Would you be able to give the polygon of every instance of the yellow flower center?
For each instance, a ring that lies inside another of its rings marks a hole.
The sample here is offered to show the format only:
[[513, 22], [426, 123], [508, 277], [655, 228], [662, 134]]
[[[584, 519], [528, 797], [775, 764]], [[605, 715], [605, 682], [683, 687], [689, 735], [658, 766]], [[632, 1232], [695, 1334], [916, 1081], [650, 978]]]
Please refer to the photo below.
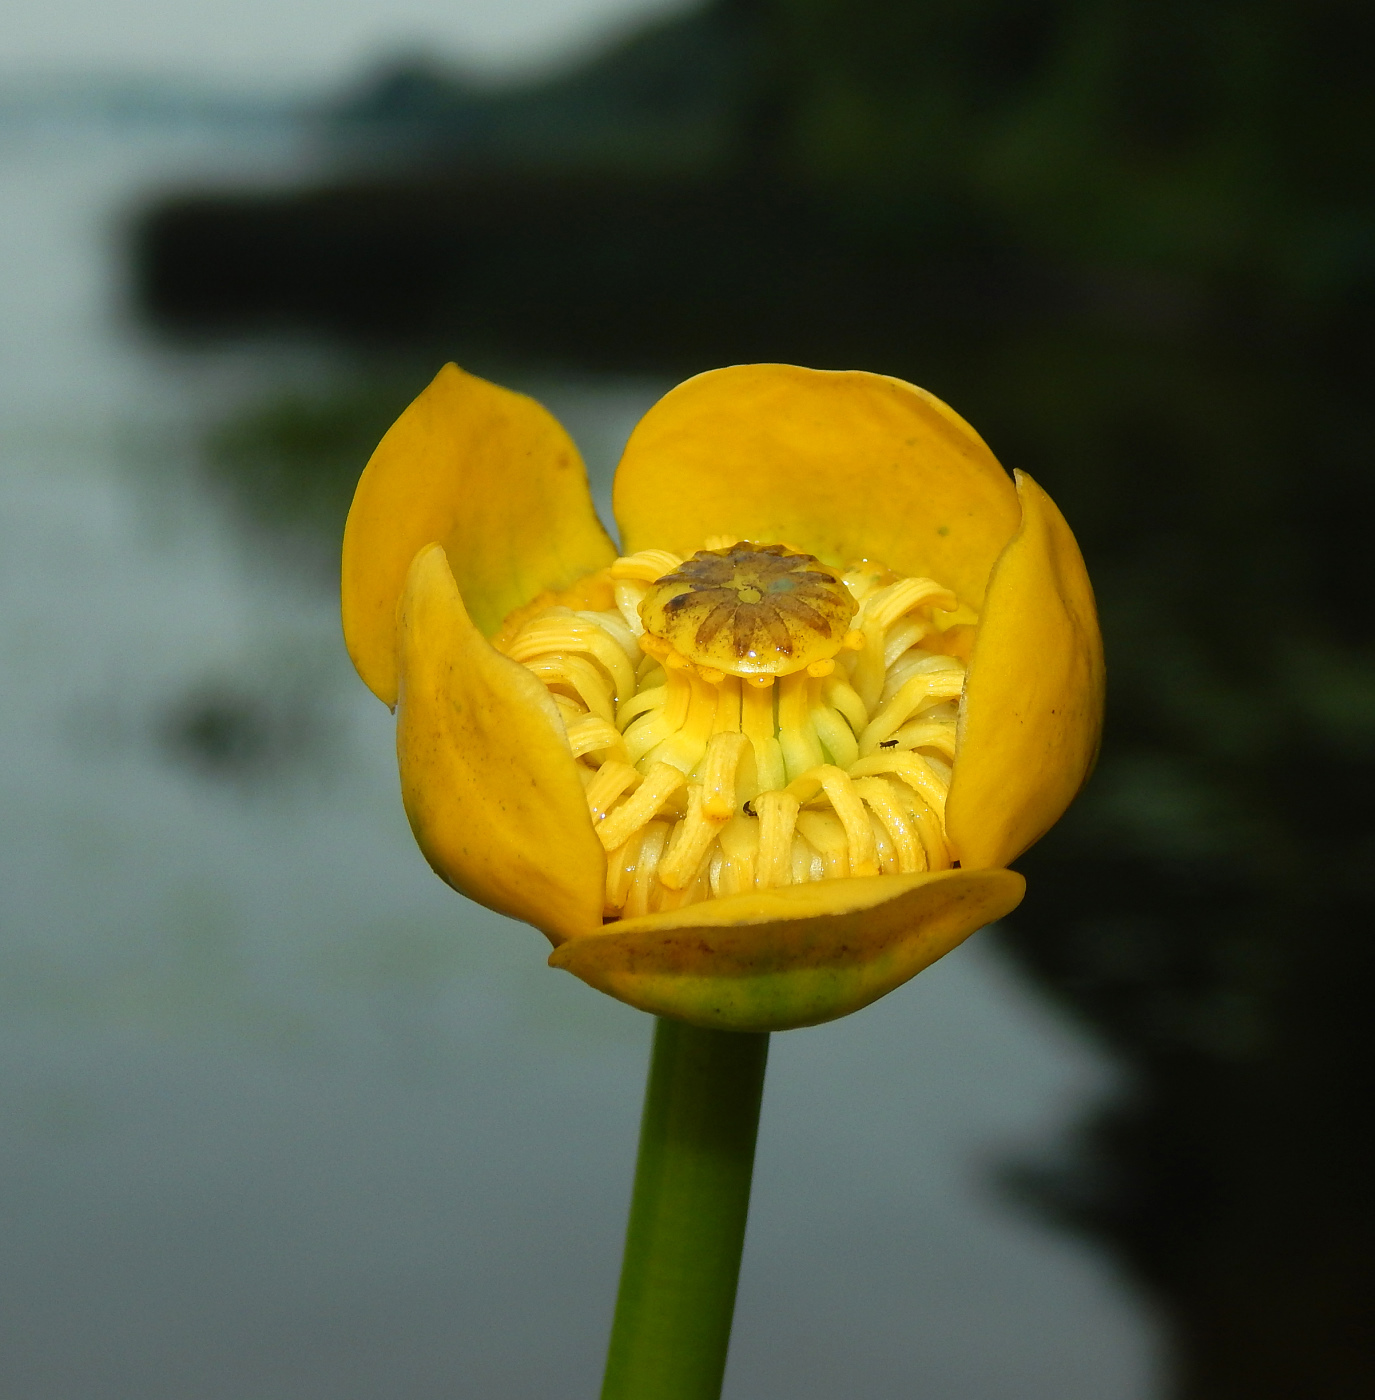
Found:
[[809, 667], [817, 677], [831, 671], [830, 659], [840, 650], [857, 605], [841, 580], [811, 555], [794, 552], [780, 545], [737, 543], [728, 548], [700, 551], [658, 580], [638, 608], [646, 633], [700, 667], [738, 677], [787, 675]]
[[944, 811], [956, 746], [956, 721], [975, 616], [933, 579], [898, 577], [871, 560], [837, 571], [780, 545], [717, 539], [686, 561], [663, 550], [619, 558], [610, 570], [617, 608], [604, 611], [549, 607], [524, 622], [501, 646], [543, 680], [558, 705], [608, 863], [604, 913], [612, 919], [677, 908], [695, 901], [814, 880], [949, 868]]

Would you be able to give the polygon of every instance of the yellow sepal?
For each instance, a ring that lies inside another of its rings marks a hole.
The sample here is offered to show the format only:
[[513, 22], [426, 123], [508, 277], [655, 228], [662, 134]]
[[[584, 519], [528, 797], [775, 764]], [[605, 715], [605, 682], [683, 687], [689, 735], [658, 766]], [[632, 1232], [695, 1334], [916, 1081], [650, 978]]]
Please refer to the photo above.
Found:
[[594, 987], [643, 1010], [706, 1027], [743, 1031], [774, 1031], [821, 1023], [850, 1013], [883, 996], [944, 955], [975, 930], [1008, 914], [1023, 898], [1024, 879], [1008, 870], [950, 871], [830, 880], [717, 899], [611, 924], [605, 933], [570, 940], [553, 951], [549, 964], [570, 971]]
[[508, 614], [546, 590], [561, 590], [610, 563], [617, 554], [595, 514], [581, 458], [562, 426], [537, 402], [446, 365], [387, 432], [361, 475], [345, 529], [342, 565], [342, 615], [347, 648], [362, 679], [385, 704], [395, 704], [397, 689], [395, 610], [410, 563], [422, 545], [442, 544], [474, 624], [490, 637]]
[[1039, 839], [1068, 807], [1090, 772], [1099, 744], [1105, 677], [1103, 654], [1092, 589], [1076, 540], [1055, 504], [1032, 479], [1018, 472], [1017, 487], [1022, 506], [1022, 524], [995, 564], [965, 684], [955, 765], [946, 810], [947, 831], [953, 848], [965, 869], [1005, 865]]
[[837, 566], [859, 559], [878, 559], [901, 575], [937, 578], [971, 608], [980, 609], [991, 565], [1017, 527], [1018, 511], [1013, 483], [976, 432], [949, 407], [922, 389], [890, 377], [859, 371], [816, 371], [786, 364], [734, 366], [698, 375], [675, 388], [651, 408], [631, 435], [616, 476], [614, 502], [626, 554], [654, 547], [689, 556], [709, 535], [787, 544]]
[[487, 906], [538, 927], [555, 943], [600, 929], [606, 860], [597, 837], [558, 711], [546, 688], [528, 669], [497, 652], [472, 624], [441, 547], [434, 545], [420, 551], [408, 572], [398, 622], [400, 680], [397, 743], [403, 801], [417, 842], [433, 869], [454, 888]]

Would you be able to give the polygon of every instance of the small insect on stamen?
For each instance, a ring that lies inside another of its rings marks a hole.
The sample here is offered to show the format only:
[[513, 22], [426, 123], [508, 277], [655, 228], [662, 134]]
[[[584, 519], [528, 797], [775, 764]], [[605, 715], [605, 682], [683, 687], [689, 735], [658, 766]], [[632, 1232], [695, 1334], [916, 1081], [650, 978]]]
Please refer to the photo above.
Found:
[[878, 747], [882, 749], [889, 749], [896, 748], [899, 741], [895, 738], [880, 741]]
[[742, 809], [745, 814], [750, 817], [757, 817], [758, 814], [753, 805], [752, 800], [746, 800], [743, 804]]

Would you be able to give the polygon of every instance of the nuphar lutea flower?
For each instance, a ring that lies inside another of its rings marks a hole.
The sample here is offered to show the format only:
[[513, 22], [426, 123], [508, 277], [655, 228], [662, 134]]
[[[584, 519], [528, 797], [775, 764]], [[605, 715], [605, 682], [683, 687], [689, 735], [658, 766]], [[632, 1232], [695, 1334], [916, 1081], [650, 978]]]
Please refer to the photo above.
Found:
[[1084, 780], [1096, 752], [1104, 672], [1091, 592], [1074, 539], [1050, 499], [1024, 475], [1014, 484], [969, 425], [923, 390], [883, 376], [758, 365], [701, 374], [664, 397], [634, 431], [618, 471], [614, 502], [625, 550], [618, 554], [595, 517], [577, 450], [535, 403], [447, 367], [385, 437], [362, 477], [344, 537], [344, 627], [359, 674], [397, 713], [403, 799], [420, 847], [455, 888], [541, 928], [556, 946], [550, 962], [641, 1008], [710, 1026], [771, 1030], [833, 1018], [879, 997], [1020, 900], [1023, 880], [1005, 865], [1053, 824]]

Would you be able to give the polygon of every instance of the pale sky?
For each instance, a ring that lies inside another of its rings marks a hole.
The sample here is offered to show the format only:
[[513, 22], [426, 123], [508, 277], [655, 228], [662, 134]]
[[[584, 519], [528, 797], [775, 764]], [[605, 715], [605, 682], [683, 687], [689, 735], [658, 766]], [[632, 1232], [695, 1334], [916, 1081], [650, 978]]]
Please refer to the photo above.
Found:
[[529, 71], [589, 47], [644, 17], [687, 8], [691, 0], [228, 0], [0, 0], [0, 81], [80, 75], [132, 75], [209, 80], [221, 86], [274, 88], [331, 85], [350, 78], [382, 53], [428, 51], [471, 67], [496, 72]]

